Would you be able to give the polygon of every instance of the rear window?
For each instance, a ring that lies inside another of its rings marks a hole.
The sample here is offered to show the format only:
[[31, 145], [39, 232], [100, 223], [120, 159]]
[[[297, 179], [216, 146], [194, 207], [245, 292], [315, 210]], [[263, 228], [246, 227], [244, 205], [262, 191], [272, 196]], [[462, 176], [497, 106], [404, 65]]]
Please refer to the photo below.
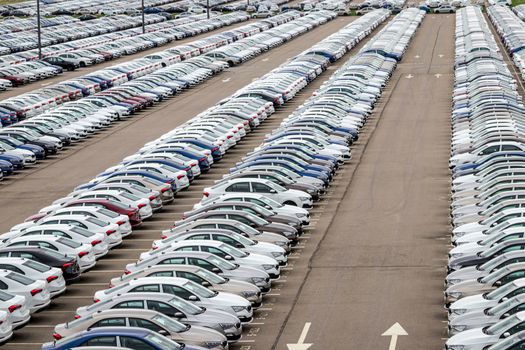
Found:
[[93, 233], [83, 228], [75, 226], [75, 227], [71, 229], [71, 231], [76, 233], [84, 237], [89, 237], [93, 235]]
[[13, 298], [15, 296], [8, 293], [6, 293], [2, 291], [0, 291], [0, 301], [7, 301]]
[[106, 216], [113, 218], [115, 218], [119, 216], [119, 214], [112, 211], [104, 208], [99, 208], [101, 209], [96, 210], [100, 213]]
[[24, 276], [17, 273], [10, 273], [5, 277], [7, 278], [24, 285], [29, 285], [35, 282], [35, 280], [29, 278]]
[[57, 239], [57, 243], [58, 242], [62, 244], [72, 248], [76, 248], [81, 247], [81, 244], [74, 241], [70, 239], [61, 237], [62, 238]]
[[107, 225], [108, 223], [105, 222], [96, 218], [90, 217], [91, 218], [87, 218], [86, 221], [102, 227]]
[[23, 265], [33, 269], [40, 272], [45, 272], [51, 270], [51, 267], [41, 263], [31, 260], [25, 260], [27, 261], [23, 262]]

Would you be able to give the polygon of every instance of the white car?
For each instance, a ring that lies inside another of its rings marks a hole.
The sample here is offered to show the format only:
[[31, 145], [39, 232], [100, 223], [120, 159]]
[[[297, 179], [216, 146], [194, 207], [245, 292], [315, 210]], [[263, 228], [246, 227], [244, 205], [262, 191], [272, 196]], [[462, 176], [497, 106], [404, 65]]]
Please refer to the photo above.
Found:
[[6, 292], [4, 291], [0, 291], [0, 310], [7, 312], [9, 312], [11, 320], [13, 327], [20, 327], [29, 322], [31, 316], [29, 308], [28, 299], [24, 296]]
[[221, 292], [215, 292], [184, 278], [170, 277], [143, 277], [109, 289], [96, 292], [94, 296], [94, 301], [103, 301], [124, 293], [135, 293], [150, 292], [167, 293], [175, 295], [194, 303], [199, 306], [228, 312], [236, 316], [243, 322], [247, 322], [251, 321], [253, 312], [251, 304], [247, 299], [233, 294]]
[[280, 274], [280, 269], [279, 264], [275, 258], [257, 254], [249, 254], [220, 241], [208, 240], [189, 240], [185, 241], [174, 242], [161, 248], [142, 253], [139, 255], [141, 260], [146, 259], [153, 255], [157, 255], [163, 252], [171, 252], [189, 250], [208, 252], [227, 260], [233, 261], [243, 266], [257, 268], [269, 274], [271, 278], [279, 278]]
[[93, 248], [91, 244], [83, 244], [64, 237], [59, 237], [52, 235], [39, 235], [37, 236], [23, 236], [10, 240], [5, 244], [8, 246], [33, 246], [46, 248], [72, 256], [78, 257], [80, 271], [83, 272], [93, 267], [96, 263], [96, 259], [93, 253]]
[[11, 294], [24, 296], [28, 302], [28, 305], [31, 313], [33, 313], [48, 306], [51, 301], [51, 297], [45, 281], [35, 280], [9, 270], [0, 270], [0, 290], [5, 291]]
[[8, 258], [4, 257], [0, 259], [0, 269], [10, 270], [35, 280], [41, 280], [47, 283], [47, 287], [52, 297], [62, 294], [66, 289], [66, 283], [61, 269], [52, 267], [30, 259], [11, 257]]
[[269, 180], [257, 179], [242, 178], [238, 179], [233, 179], [221, 182], [211, 187], [205, 188], [203, 191], [203, 200], [212, 199], [226, 194], [237, 193], [260, 193], [274, 200], [283, 205], [291, 205], [304, 208], [308, 208], [312, 207], [313, 201], [311, 196], [306, 192], [290, 189], [286, 189]]
[[10, 313], [5, 311], [0, 311], [0, 343], [3, 343], [11, 338], [13, 334], [13, 328], [12, 319]]

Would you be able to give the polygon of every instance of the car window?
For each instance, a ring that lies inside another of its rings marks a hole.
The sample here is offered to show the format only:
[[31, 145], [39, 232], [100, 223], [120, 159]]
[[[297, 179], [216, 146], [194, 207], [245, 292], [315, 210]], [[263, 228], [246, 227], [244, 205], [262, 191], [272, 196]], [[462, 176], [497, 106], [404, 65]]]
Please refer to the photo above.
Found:
[[185, 258], [168, 258], [170, 259], [166, 259], [159, 263], [160, 264], [184, 264], [185, 262]]
[[198, 234], [193, 236], [192, 236], [187, 239], [189, 240], [208, 240], [209, 238], [209, 234]]
[[215, 266], [207, 261], [203, 259], [197, 258], [189, 258], [188, 261], [189, 264], [198, 266], [206, 269], [211, 271]]
[[[9, 252], [2, 252], [1, 254], [0, 252], [0, 257], [9, 257]], [[22, 253], [17, 252], [13, 252], [13, 254], [22, 254]], [[16, 255], [12, 255], [14, 256]]]
[[185, 278], [200, 284], [205, 281], [204, 280], [204, 279], [192, 273], [184, 271], [177, 271], [177, 277]]
[[172, 271], [158, 271], [160, 272], [155, 272], [151, 274], [148, 275], [148, 277], [174, 277], [174, 272]]
[[129, 326], [134, 327], [146, 328], [155, 332], [158, 332], [163, 329], [164, 328], [162, 328], [156, 324], [148, 320], [137, 318], [129, 318]]
[[226, 188], [225, 192], [250, 192], [250, 186], [248, 182], [244, 182], [240, 183], [237, 183], [233, 184]]
[[212, 236], [214, 241], [215, 240], [220, 241], [230, 245], [234, 246], [238, 243], [235, 240], [228, 236], [220, 234], [213, 234]]
[[109, 318], [107, 319], [101, 320], [92, 325], [90, 328], [106, 327], [119, 326], [126, 326], [126, 319], [124, 318]]
[[21, 274], [25, 274], [22, 270], [15, 266], [10, 264], [0, 264], [0, 269], [3, 269], [13, 271]]
[[130, 308], [143, 309], [144, 307], [144, 302], [141, 300], [135, 300], [133, 301], [127, 301], [119, 303], [112, 307], [113, 309], [126, 308]]
[[117, 341], [116, 336], [98, 336], [100, 337], [94, 337], [83, 343], [79, 345], [83, 346], [117, 346]]
[[196, 228], [194, 229], [212, 229], [216, 228], [216, 225], [214, 224], [202, 224], [194, 227]]
[[179, 311], [178, 310], [170, 305], [163, 302], [149, 300], [148, 299], [147, 304], [148, 309], [160, 312], [167, 315], [172, 315]]
[[135, 350], [157, 350], [156, 348], [148, 344], [144, 341], [140, 339], [136, 338], [128, 337], [124, 336], [120, 336], [120, 345], [123, 347], [129, 348]]
[[262, 193], [270, 193], [271, 188], [268, 186], [264, 184], [258, 183], [252, 183], [252, 186], [253, 192]]
[[163, 286], [163, 291], [170, 294], [175, 295], [187, 300], [189, 297], [193, 295], [192, 293], [181, 287], [173, 285], [169, 285], [165, 284]]
[[138, 286], [130, 290], [130, 292], [160, 292], [160, 286], [157, 284], [153, 284], [149, 285], [146, 285]]
[[32, 241], [34, 242], [29, 242], [29, 245], [32, 246], [37, 246], [41, 248], [47, 248], [53, 250], [58, 251], [58, 248], [53, 245], [50, 244], [46, 242], [40, 241]]

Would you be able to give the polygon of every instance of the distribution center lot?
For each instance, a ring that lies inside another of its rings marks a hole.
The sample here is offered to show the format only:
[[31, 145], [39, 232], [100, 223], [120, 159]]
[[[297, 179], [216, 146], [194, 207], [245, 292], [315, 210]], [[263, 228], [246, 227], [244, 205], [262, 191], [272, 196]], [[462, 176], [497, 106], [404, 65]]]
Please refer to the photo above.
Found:
[[[420, 350], [442, 350], [447, 338], [447, 312], [443, 307], [443, 282], [446, 275], [447, 255], [450, 249], [450, 173], [449, 169], [451, 97], [454, 85], [456, 15], [452, 14], [427, 14], [412, 39], [367, 122], [360, 131], [359, 138], [352, 146], [352, 158], [341, 167], [327, 191], [310, 211], [311, 222], [288, 257], [288, 263], [264, 299], [262, 307], [254, 311], [253, 321], [245, 325], [242, 339], [229, 347], [236, 350], [307, 349], [287, 345], [299, 342], [311, 344], [311, 349], [389, 349], [393, 336], [386, 330], [403, 328], [397, 343], [397, 349]], [[358, 18], [347, 16], [337, 18], [246, 62], [225, 71], [167, 101], [147, 109], [59, 153], [0, 182], [0, 197], [4, 203], [0, 217], [0, 232], [4, 232], [57, 199], [66, 196], [78, 185], [86, 182], [153, 140], [219, 102]], [[141, 253], [150, 249], [153, 240], [159, 239], [161, 231], [168, 229], [201, 199], [204, 188], [210, 187], [264, 140], [265, 136], [308, 99], [330, 76], [392, 20], [392, 16], [381, 25], [246, 137], [207, 173], [195, 180], [189, 188], [178, 193], [174, 201], [140, 227], [117, 249], [111, 251], [76, 283], [68, 285], [66, 293], [53, 300], [50, 307], [32, 315], [31, 322], [17, 332], [2, 349], [40, 349], [43, 342], [50, 341], [55, 325], [72, 320], [77, 307], [90, 304], [96, 291], [108, 288], [109, 279], [122, 275], [126, 264], [135, 262]], [[519, 93], [524, 94], [519, 75], [493, 27], [489, 25], [514, 79], [520, 82]], [[58, 82], [112, 65], [113, 61], [74, 72], [69, 72], [51, 80]], [[47, 83], [36, 83], [2, 93], [1, 98], [6, 98], [30, 91]], [[245, 22], [192, 38], [174, 42], [171, 46], [189, 42], [224, 30], [243, 26]], [[118, 62], [144, 56], [152, 50], [121, 58]]]

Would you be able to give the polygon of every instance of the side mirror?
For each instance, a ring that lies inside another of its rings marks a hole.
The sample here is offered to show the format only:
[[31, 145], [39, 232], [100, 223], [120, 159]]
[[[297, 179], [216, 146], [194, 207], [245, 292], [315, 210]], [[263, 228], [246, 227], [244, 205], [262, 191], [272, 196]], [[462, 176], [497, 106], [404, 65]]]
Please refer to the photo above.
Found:
[[198, 298], [196, 296], [192, 295], [190, 296], [189, 296], [188, 300], [193, 301], [198, 301]]
[[162, 329], [158, 331], [158, 333], [164, 336], [165, 336], [169, 335], [168, 331], [164, 330], [166, 329]]
[[177, 318], [183, 318], [186, 316], [181, 312], [175, 312], [173, 316]]
[[221, 271], [219, 268], [215, 267], [213, 269], [212, 267], [212, 272], [216, 273], [220, 273]]
[[204, 281], [200, 284], [202, 284], [202, 286], [206, 287], [210, 287], [211, 285], [208, 281]]
[[503, 296], [502, 301], [506, 301], [510, 298], [507, 297], [504, 297]]
[[236, 243], [235, 246], [237, 248], [243, 248], [243, 245], [240, 243]]
[[232, 257], [229, 255], [227, 255], [223, 258], [226, 260], [232, 260]]
[[503, 334], [503, 338], [506, 338], [510, 336], [511, 335], [510, 332], [506, 332], [504, 333]]
[[502, 282], [501, 281], [497, 281], [493, 284], [498, 287], [502, 285]]
[[503, 313], [503, 318], [506, 318], [510, 316], [510, 314], [509, 313], [505, 313], [504, 315]]
[[270, 193], [274, 194], [278, 192], [274, 189], [270, 189]]

